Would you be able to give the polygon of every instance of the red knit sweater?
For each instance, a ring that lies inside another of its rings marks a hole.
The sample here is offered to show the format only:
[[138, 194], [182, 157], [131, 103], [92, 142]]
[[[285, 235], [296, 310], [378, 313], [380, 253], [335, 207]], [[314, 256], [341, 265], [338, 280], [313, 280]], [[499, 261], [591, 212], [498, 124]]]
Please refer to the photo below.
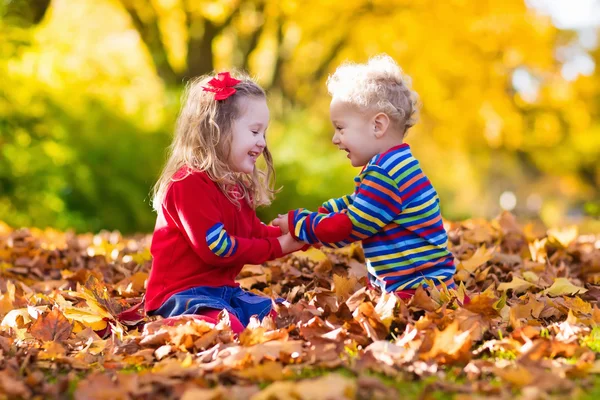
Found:
[[173, 294], [198, 286], [238, 286], [234, 279], [245, 264], [259, 264], [282, 256], [282, 250], [277, 238], [282, 233], [278, 227], [267, 226], [258, 219], [254, 210], [242, 199], [240, 209], [227, 198], [205, 172], [193, 172], [185, 178], [178, 180], [185, 173], [183, 168], [176, 175], [167, 192], [162, 205], [162, 212], [158, 216], [151, 246], [153, 261], [147, 286], [145, 309], [149, 311], [157, 309]]

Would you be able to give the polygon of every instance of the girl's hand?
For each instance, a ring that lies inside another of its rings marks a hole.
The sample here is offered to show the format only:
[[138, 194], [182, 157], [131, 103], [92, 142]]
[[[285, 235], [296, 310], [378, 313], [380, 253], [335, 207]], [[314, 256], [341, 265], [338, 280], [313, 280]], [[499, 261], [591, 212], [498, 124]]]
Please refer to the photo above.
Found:
[[271, 223], [271, 225], [276, 226], [278, 226], [281, 230], [283, 234], [285, 234], [289, 233], [288, 215], [286, 214], [280, 215], [282, 214], [278, 214], [278, 218], [274, 219]]
[[300, 241], [296, 241], [289, 232], [277, 238], [281, 246], [283, 254], [288, 254], [294, 252], [303, 248], [306, 244]]

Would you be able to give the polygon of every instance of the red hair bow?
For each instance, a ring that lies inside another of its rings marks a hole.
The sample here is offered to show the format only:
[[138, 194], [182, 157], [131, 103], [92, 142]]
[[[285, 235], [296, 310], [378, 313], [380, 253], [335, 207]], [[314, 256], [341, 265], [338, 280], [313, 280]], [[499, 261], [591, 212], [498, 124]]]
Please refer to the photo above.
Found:
[[208, 86], [204, 86], [202, 87], [204, 91], [211, 92], [215, 93], [214, 100], [225, 100], [236, 92], [235, 86], [242, 81], [231, 77], [229, 72], [224, 72], [222, 73], [218, 73], [217, 77], [213, 78], [208, 82]]

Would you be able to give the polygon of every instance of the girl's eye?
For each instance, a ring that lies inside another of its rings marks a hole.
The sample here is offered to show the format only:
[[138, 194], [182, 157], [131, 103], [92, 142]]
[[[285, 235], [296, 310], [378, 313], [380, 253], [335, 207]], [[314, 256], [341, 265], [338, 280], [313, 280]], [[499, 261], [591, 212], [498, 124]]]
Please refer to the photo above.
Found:
[[257, 131], [252, 131], [253, 134], [256, 135], [260, 132]]

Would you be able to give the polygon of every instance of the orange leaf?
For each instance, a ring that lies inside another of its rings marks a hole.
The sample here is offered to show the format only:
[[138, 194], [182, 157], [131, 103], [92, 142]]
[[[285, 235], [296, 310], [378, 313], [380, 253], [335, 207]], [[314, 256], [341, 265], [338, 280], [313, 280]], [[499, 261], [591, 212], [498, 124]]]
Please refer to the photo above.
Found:
[[39, 316], [33, 324], [31, 325], [30, 332], [35, 338], [45, 341], [57, 341], [59, 342], [68, 339], [72, 331], [73, 327], [66, 317], [62, 313], [59, 309], [55, 307], [49, 313]]

